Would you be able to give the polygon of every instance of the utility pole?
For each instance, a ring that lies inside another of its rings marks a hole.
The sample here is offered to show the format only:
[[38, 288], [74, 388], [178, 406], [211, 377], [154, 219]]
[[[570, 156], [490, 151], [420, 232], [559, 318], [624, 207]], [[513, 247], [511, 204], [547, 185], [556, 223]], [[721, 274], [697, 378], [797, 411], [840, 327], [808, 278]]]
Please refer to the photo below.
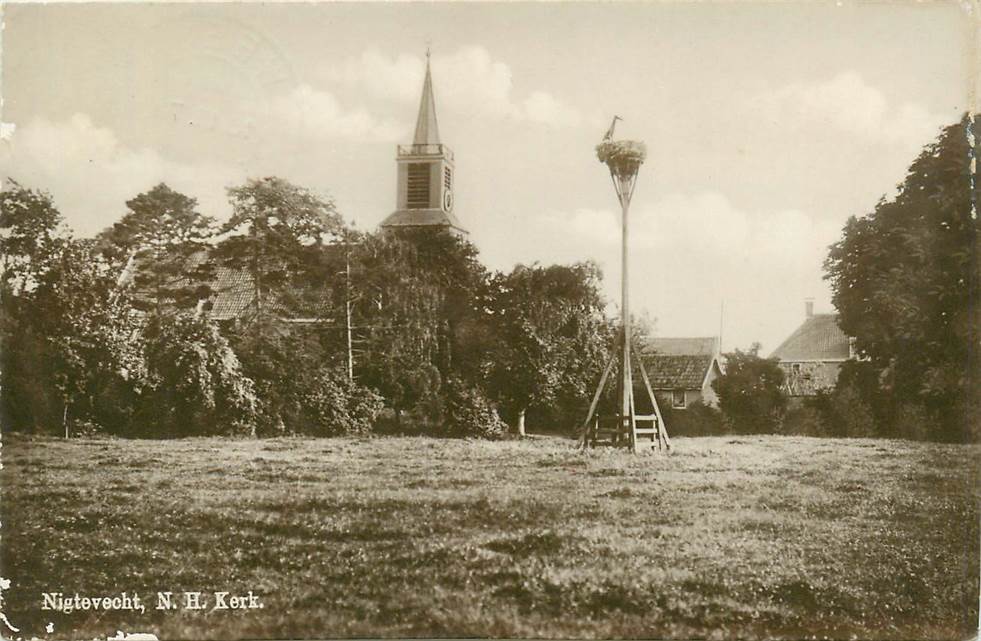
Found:
[[350, 262], [349, 251], [346, 255], [345, 278], [346, 289], [345, 293], [346, 305], [346, 324], [347, 361], [348, 379], [353, 382], [353, 351], [352, 328], [352, 302], [350, 292]]

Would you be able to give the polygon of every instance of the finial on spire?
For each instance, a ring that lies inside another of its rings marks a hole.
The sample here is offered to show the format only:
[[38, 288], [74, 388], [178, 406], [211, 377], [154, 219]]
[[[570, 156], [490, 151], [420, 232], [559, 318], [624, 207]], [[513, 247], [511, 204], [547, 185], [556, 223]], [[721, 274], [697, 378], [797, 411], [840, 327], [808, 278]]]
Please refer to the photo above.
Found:
[[427, 65], [431, 57], [431, 40], [427, 40], [426, 43], [426, 53]]

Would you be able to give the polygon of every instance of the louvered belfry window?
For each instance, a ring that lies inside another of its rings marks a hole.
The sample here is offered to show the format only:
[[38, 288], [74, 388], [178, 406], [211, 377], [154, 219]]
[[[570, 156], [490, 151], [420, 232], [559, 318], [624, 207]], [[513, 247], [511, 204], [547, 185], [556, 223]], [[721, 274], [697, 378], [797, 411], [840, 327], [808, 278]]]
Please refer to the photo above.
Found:
[[450, 190], [452, 187], [451, 183], [452, 183], [451, 169], [447, 166], [448, 167], [444, 167], [444, 189]]
[[411, 163], [408, 165], [407, 196], [407, 207], [410, 209], [418, 209], [429, 208], [431, 203], [430, 194], [430, 169], [431, 165], [428, 163]]

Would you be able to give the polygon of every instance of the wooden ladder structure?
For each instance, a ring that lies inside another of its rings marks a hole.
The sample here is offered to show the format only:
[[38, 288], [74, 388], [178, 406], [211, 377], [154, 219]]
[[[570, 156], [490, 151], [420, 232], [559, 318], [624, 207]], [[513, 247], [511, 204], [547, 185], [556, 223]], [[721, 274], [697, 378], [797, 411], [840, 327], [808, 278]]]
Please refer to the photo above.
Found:
[[[626, 391], [629, 397], [629, 411], [626, 415], [621, 412], [608, 416], [600, 416], [596, 410], [607, 381], [617, 361], [617, 355], [612, 356], [605, 367], [582, 428], [579, 444], [581, 448], [602, 446], [627, 447], [636, 452], [647, 450], [667, 451], [671, 449], [670, 439], [643, 361], [631, 346], [631, 351], [636, 358], [653, 413], [640, 415], [636, 413], [633, 387], [631, 384]], [[623, 366], [630, 367], [630, 362]]]

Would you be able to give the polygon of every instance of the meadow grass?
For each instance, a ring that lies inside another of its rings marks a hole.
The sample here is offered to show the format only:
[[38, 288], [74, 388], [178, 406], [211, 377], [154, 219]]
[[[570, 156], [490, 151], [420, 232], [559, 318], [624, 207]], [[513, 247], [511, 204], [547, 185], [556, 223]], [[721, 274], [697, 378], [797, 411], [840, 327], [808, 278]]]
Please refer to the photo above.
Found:
[[[461, 637], [557, 637], [957, 639], [969, 636], [978, 622], [979, 524], [976, 466], [978, 447], [889, 441], [761, 437], [677, 438], [672, 455], [633, 455], [607, 450], [578, 453], [570, 440], [551, 438], [489, 442], [419, 438], [242, 440], [215, 438], [156, 441], [6, 437], [2, 451], [2, 575], [13, 583], [3, 594], [7, 618], [29, 638], [93, 638], [123, 631], [151, 631], [162, 638]], [[244, 611], [154, 610], [157, 591], [218, 591], [259, 593], [264, 608]], [[42, 592], [91, 595], [137, 592], [150, 604], [146, 612], [42, 612]]]

